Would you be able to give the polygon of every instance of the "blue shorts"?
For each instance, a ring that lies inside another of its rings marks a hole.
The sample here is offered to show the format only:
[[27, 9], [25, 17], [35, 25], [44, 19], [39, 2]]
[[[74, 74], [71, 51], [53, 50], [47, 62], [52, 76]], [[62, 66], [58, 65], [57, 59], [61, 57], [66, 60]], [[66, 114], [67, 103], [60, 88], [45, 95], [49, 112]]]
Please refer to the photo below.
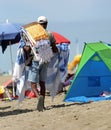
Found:
[[44, 81], [45, 82], [47, 75], [47, 64], [46, 63], [42, 63], [40, 66], [38, 61], [33, 61], [31, 66], [29, 70], [28, 81], [36, 83], [39, 83], [39, 81]]

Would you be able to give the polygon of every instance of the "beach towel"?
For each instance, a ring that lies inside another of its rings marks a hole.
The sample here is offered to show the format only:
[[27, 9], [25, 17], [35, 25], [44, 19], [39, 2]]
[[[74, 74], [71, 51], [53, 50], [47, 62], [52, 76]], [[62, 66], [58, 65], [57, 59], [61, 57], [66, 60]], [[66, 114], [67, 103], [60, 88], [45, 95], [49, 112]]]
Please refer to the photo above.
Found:
[[14, 80], [18, 80], [23, 74], [23, 73], [25, 66], [25, 53], [23, 49], [23, 48], [25, 44], [22, 38], [21, 40], [18, 47], [17, 52], [16, 61], [15, 62], [13, 74], [13, 78]]
[[69, 57], [70, 51], [69, 44], [65, 43], [61, 43], [63, 44], [57, 44], [57, 45], [59, 52], [59, 58], [58, 56], [59, 60], [59, 64], [60, 72], [60, 77], [61, 83], [64, 83], [67, 76], [68, 69], [67, 65], [68, 66]]
[[25, 96], [25, 92], [27, 89], [31, 89], [30, 84], [31, 83], [27, 80], [28, 78], [29, 67], [27, 66], [26, 65], [22, 75], [17, 82], [16, 96], [17, 94], [19, 98], [18, 99], [19, 104], [20, 103], [24, 100]]
[[69, 44], [65, 43], [61, 43], [63, 44], [59, 44], [57, 45], [59, 52], [54, 54], [54, 55], [51, 59], [51, 60], [48, 65], [47, 76], [46, 85], [46, 89], [49, 91], [52, 98], [52, 101], [56, 95], [57, 95], [61, 88], [61, 83], [64, 83], [67, 75], [67, 68], [69, 57]]
[[51, 58], [51, 62], [49, 62], [47, 72], [46, 87], [46, 89], [50, 92], [50, 96], [51, 96], [53, 101], [54, 98], [57, 94], [60, 83], [60, 73], [59, 64], [58, 53], [55, 53], [53, 57]]
[[18, 99], [19, 103], [24, 100], [25, 95], [25, 91], [29, 86], [29, 84], [27, 80], [28, 76], [27, 77], [28, 73], [28, 70], [26, 66], [25, 65], [25, 59], [26, 61], [25, 54], [23, 48], [25, 44], [22, 38], [21, 40], [18, 47], [17, 51], [17, 55], [14, 68], [13, 76], [13, 80], [15, 80], [17, 82], [16, 95], [18, 95], [19, 98]]

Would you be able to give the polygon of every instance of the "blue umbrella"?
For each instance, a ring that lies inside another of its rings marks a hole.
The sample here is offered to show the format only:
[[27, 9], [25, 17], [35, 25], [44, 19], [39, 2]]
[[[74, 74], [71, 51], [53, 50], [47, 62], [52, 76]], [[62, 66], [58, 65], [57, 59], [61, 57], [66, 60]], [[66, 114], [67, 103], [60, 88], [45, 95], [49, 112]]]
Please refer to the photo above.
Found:
[[[18, 24], [6, 23], [2, 23], [4, 24], [0, 24], [0, 45], [2, 48], [2, 52], [3, 54], [8, 45], [10, 45], [10, 52], [11, 56], [12, 70], [12, 74], [13, 72], [13, 63], [12, 58], [11, 45], [19, 42], [21, 38], [21, 35], [20, 34], [22, 26], [21, 26]], [[13, 96], [15, 96], [15, 92], [14, 83], [13, 84]]]
[[2, 48], [2, 50], [3, 54], [8, 45], [14, 44], [19, 42], [21, 38], [20, 34], [21, 26], [18, 24], [6, 23], [2, 23], [4, 24], [0, 24], [0, 44]]

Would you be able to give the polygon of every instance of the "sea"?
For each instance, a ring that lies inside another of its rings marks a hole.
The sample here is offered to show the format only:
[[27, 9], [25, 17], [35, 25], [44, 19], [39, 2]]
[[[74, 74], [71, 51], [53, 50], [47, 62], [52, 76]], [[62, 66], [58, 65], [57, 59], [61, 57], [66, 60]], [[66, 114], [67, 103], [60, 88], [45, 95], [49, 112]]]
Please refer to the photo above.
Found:
[[[101, 21], [88, 21], [70, 22], [55, 22], [51, 23], [49, 22], [48, 26], [48, 30], [57, 32], [64, 36], [65, 37], [70, 40], [70, 51], [69, 62], [71, 62], [77, 54], [82, 54], [82, 53], [85, 43], [89, 43], [101, 41], [108, 43], [111, 43], [111, 24], [110, 26], [111, 21], [99, 20]], [[3, 72], [7, 72], [11, 73], [16, 59], [16, 56], [18, 44], [17, 43], [11, 46], [8, 46], [3, 55], [2, 50], [0, 50], [0, 61], [1, 59], [0, 66], [0, 73]]]

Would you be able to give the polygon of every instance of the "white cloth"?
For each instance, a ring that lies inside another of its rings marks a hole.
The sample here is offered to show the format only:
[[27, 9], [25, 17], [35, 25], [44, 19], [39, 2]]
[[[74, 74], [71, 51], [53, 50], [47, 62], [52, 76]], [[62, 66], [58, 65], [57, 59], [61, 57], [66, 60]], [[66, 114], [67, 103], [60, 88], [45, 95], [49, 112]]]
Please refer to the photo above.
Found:
[[58, 53], [56, 54], [51, 58], [51, 62], [49, 62], [47, 72], [46, 88], [50, 93], [50, 95], [52, 98], [53, 100], [54, 98], [57, 94], [60, 83], [60, 73], [59, 66]]
[[24, 45], [23, 40], [22, 43], [21, 41], [17, 51], [17, 55], [15, 65], [14, 67], [13, 78], [11, 78], [17, 82], [17, 86], [16, 90], [17, 88], [16, 95], [20, 96], [19, 97], [18, 99], [19, 103], [22, 101], [23, 101], [25, 95], [25, 91], [28, 86], [27, 75], [28, 71], [26, 66], [25, 65], [25, 55], [23, 47], [23, 43]]
[[46, 62], [50, 62], [51, 58], [53, 57], [53, 53], [51, 48], [49, 40], [41, 40], [36, 42], [36, 46], [38, 53], [39, 57], [41, 57], [42, 61], [43, 62], [48, 63]]
[[27, 79], [29, 68], [30, 67], [25, 67], [25, 69], [22, 75], [17, 82], [17, 86], [16, 95], [20, 96], [19, 97], [18, 102], [19, 100], [19, 103], [23, 101], [25, 96], [25, 91], [30, 88], [31, 88], [30, 85], [30, 83]]

